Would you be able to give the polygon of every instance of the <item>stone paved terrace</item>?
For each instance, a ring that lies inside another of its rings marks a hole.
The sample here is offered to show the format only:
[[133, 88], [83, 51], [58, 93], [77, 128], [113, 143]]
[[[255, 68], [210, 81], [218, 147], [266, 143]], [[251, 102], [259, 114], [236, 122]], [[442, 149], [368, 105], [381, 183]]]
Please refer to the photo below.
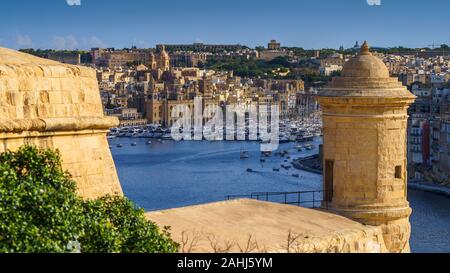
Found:
[[322, 211], [292, 206], [246, 199], [235, 200], [147, 213], [147, 217], [161, 227], [170, 226], [173, 239], [181, 244], [180, 251], [185, 253], [222, 252], [242, 253], [255, 252], [268, 252], [272, 253], [285, 252], [297, 253], [320, 252], [386, 252], [380, 228], [370, 226], [366, 226], [340, 216]]

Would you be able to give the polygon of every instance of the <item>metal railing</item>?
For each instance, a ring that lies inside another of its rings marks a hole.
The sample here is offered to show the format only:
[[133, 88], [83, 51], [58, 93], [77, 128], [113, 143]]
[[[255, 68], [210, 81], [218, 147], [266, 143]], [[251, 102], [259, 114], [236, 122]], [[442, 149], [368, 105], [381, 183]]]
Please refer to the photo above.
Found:
[[319, 191], [311, 191], [289, 192], [257, 192], [247, 195], [227, 195], [226, 200], [242, 199], [244, 198], [257, 200], [262, 201], [278, 203], [290, 205], [294, 205], [311, 208], [324, 208], [328, 209], [328, 204], [329, 202], [325, 200], [324, 196], [326, 196], [325, 191], [321, 190]]

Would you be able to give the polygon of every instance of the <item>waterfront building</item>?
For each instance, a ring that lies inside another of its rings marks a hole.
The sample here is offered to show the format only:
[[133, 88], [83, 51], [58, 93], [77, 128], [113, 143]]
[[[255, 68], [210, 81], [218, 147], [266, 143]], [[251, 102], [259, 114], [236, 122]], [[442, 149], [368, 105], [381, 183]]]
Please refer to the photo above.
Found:
[[432, 152], [432, 179], [436, 182], [448, 185], [450, 182], [450, 97], [446, 95], [443, 99], [440, 104], [439, 113], [431, 120], [432, 126], [431, 142]]
[[117, 108], [108, 112], [108, 115], [117, 117], [119, 120], [119, 127], [134, 126], [142, 126], [147, 124], [147, 119], [143, 117], [143, 114], [139, 112], [136, 108]]
[[416, 100], [409, 109], [408, 134], [408, 170], [409, 178], [419, 180], [423, 178], [421, 166], [430, 166], [431, 152], [432, 147], [430, 142], [431, 132], [430, 119], [432, 116], [433, 103], [432, 105], [432, 90], [420, 83], [416, 83], [411, 86], [412, 93], [417, 96]]

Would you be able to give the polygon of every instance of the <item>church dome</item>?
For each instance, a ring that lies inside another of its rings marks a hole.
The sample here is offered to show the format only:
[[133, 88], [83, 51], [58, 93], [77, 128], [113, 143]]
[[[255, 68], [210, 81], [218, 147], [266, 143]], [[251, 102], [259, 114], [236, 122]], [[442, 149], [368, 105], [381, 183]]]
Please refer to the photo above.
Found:
[[366, 41], [362, 46], [359, 54], [348, 61], [344, 66], [342, 72], [342, 77], [348, 77], [371, 78], [389, 78], [389, 72], [385, 64], [378, 58], [374, 56], [370, 53], [369, 46]]

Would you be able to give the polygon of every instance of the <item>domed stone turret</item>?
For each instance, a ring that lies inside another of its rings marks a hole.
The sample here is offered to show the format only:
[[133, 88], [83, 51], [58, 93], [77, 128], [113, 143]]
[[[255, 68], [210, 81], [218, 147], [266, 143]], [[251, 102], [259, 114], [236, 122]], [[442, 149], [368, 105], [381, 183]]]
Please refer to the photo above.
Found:
[[414, 99], [415, 97], [412, 93], [407, 90], [397, 78], [390, 77], [388, 69], [381, 59], [375, 56], [370, 52], [368, 43], [364, 42], [358, 55], [350, 59], [344, 66], [340, 77], [335, 77], [327, 87], [321, 90], [321, 95], [325, 97], [345, 96], [352, 97], [372, 97], [397, 98]]
[[407, 138], [407, 109], [415, 98], [396, 78], [390, 78], [388, 70], [382, 61], [370, 53], [367, 42], [362, 45], [360, 53], [345, 64], [341, 77], [335, 77], [328, 86], [320, 90], [318, 100], [323, 110], [324, 144], [324, 205], [332, 211], [367, 225], [381, 226], [385, 243], [390, 252], [408, 252], [410, 232], [409, 218], [411, 211], [407, 198]]
[[361, 48], [360, 54], [354, 58], [350, 59], [345, 65], [342, 71], [342, 77], [348, 77], [371, 78], [389, 78], [389, 72], [385, 64], [378, 58], [374, 56], [370, 53], [368, 42], [364, 42]]

